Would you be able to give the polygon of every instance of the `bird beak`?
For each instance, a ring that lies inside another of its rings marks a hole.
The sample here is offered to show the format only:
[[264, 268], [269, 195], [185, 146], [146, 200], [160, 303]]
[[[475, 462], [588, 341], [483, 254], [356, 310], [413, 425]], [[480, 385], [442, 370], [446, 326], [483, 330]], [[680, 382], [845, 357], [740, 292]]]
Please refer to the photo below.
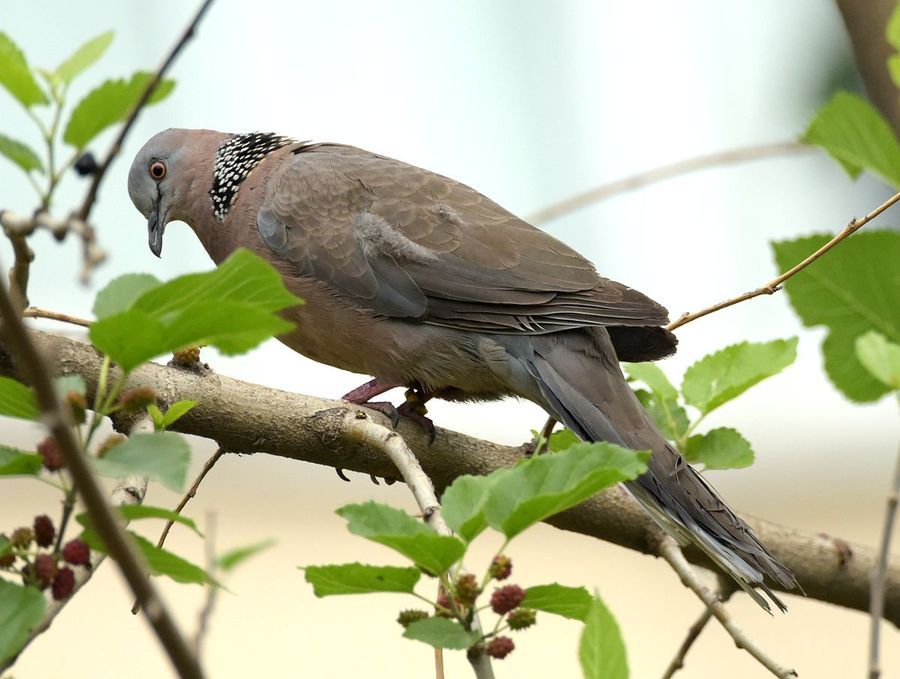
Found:
[[160, 219], [159, 207], [150, 211], [148, 218], [148, 231], [149, 247], [152, 253], [157, 257], [161, 256], [165, 226], [164, 216]]

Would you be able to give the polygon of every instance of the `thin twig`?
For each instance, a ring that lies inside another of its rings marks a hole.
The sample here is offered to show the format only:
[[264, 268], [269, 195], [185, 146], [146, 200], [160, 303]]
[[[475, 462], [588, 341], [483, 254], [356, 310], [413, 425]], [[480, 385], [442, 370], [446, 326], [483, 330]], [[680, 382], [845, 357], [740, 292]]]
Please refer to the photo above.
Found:
[[82, 318], [62, 313], [35, 307], [28, 307], [23, 311], [23, 316], [29, 318], [40, 318], [54, 320], [83, 327], [89, 327], [93, 321]]
[[885, 585], [891, 542], [900, 494], [900, 449], [898, 454], [895, 466], [893, 485], [887, 498], [883, 530], [877, 564], [872, 573], [870, 596], [870, 614], [869, 679], [879, 679], [881, 672], [879, 656], [879, 650], [881, 619], [883, 614]]
[[[708, 607], [704, 607], [704, 610], [695, 622], [689, 629], [675, 656], [665, 671], [662, 679], [669, 679], [684, 667], [686, 656], [712, 617], [712, 610]], [[719, 579], [720, 584], [717, 598], [724, 603], [728, 600], [735, 591], [733, 581], [721, 575]]]
[[[208, 633], [211, 617], [217, 601], [219, 592], [219, 586], [208, 583], [205, 602], [198, 615], [197, 629], [193, 641], [194, 652], [198, 659], [202, 657], [201, 650], [203, 642]], [[205, 534], [206, 557], [207, 571], [211, 577], [215, 577], [216, 571], [216, 563], [215, 543], [216, 527], [215, 516], [214, 512], [208, 512], [206, 517]]]
[[700, 598], [732, 638], [738, 648], [745, 650], [774, 675], [782, 679], [798, 676], [794, 670], [781, 666], [764, 651], [743, 630], [739, 628], [724, 605], [718, 599], [715, 593], [705, 586], [697, 573], [686, 560], [678, 544], [668, 535], [658, 537], [658, 552], [676, 572], [684, 584]]
[[87, 222], [89, 216], [96, 199], [99, 187], [110, 165], [120, 152], [126, 138], [142, 109], [146, 105], [154, 91], [178, 55], [194, 35], [200, 21], [211, 5], [214, 0], [205, 0], [202, 4], [178, 40], [146, 86], [141, 96], [135, 105], [115, 139], [109, 148], [103, 161], [94, 173], [92, 180], [81, 206], [76, 215], [82, 222]]
[[[211, 457], [207, 459], [202, 469], [187, 492], [185, 494], [173, 511], [177, 514], [181, 514], [184, 508], [196, 495], [201, 484], [207, 475], [218, 461], [225, 453], [224, 449], [219, 448]], [[175, 521], [171, 519], [166, 522], [157, 543], [157, 547], [162, 548]], [[140, 611], [141, 606], [139, 601], [135, 601], [131, 611], [134, 615]]]
[[[425, 473], [416, 457], [399, 434], [375, 422], [364, 412], [359, 409], [348, 426], [348, 434], [353, 438], [380, 449], [391, 459], [414, 496], [426, 523], [430, 524], [440, 535], [452, 535], [452, 532], [444, 520], [431, 480]], [[485, 653], [468, 653], [467, 656], [478, 679], [493, 679], [494, 675], [490, 659]], [[481, 633], [481, 627], [477, 612], [472, 619], [472, 630]]]
[[0, 316], [3, 320], [3, 333], [5, 342], [20, 369], [28, 378], [33, 388], [45, 424], [58, 443], [67, 466], [93, 524], [135, 595], [147, 612], [147, 617], [174, 666], [181, 676], [196, 679], [203, 677], [203, 672], [154, 587], [147, 578], [145, 564], [124, 530], [119, 519], [107, 503], [82, 451], [69, 419], [69, 414], [61, 405], [43, 357], [39, 353], [15, 307], [5, 286], [0, 283]]
[[[106, 558], [106, 553], [90, 551], [90, 567], [76, 567], [74, 585], [72, 593], [69, 597], [61, 601], [53, 599], [47, 601], [40, 621], [31, 629], [27, 638], [16, 656], [11, 657], [0, 663], [0, 674], [14, 665], [21, 653], [39, 636], [48, 630], [55, 619], [68, 603], [72, 601], [77, 593], [91, 578], [99, 566]], [[121, 480], [112, 491], [109, 502], [112, 506], [122, 506], [138, 504], [142, 504], [147, 488], [147, 477], [130, 477]]]
[[443, 652], [442, 648], [437, 647], [434, 649], [435, 663], [435, 675], [436, 679], [445, 679]]
[[662, 181], [694, 172], [714, 167], [779, 156], [811, 150], [811, 147], [794, 142], [779, 142], [734, 149], [695, 157], [662, 166], [611, 182], [578, 194], [543, 208], [527, 216], [524, 220], [535, 225], [540, 225], [603, 200]]
[[718, 303], [697, 312], [683, 314], [680, 318], [666, 326], [667, 330], [671, 331], [697, 319], [720, 310], [762, 295], [770, 295], [780, 290], [783, 283], [821, 257], [838, 244], [899, 201], [900, 193], [897, 193], [862, 218], [858, 219], [854, 218], [832, 239], [805, 259], [784, 273], [770, 281], [761, 287], [754, 290]]

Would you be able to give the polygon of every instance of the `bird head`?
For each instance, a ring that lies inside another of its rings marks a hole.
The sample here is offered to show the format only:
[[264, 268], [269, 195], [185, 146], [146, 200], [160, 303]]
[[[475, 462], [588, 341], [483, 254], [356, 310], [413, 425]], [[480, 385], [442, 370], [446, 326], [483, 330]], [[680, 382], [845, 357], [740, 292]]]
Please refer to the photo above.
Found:
[[171, 221], [185, 221], [192, 225], [205, 209], [212, 214], [209, 197], [202, 187], [208, 187], [213, 170], [215, 151], [229, 135], [209, 130], [168, 129], [153, 136], [136, 155], [128, 175], [128, 191], [134, 205], [148, 221], [149, 248], [157, 257], [161, 255], [165, 227]]

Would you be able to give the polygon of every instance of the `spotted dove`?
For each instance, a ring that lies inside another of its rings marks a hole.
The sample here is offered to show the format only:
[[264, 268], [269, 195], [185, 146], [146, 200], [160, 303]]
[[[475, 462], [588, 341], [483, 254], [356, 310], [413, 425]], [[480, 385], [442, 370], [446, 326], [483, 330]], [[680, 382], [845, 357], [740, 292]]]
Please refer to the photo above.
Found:
[[299, 321], [294, 331], [280, 338], [289, 347], [317, 361], [377, 378], [356, 394], [362, 401], [392, 386], [414, 387], [449, 400], [487, 400], [513, 395], [532, 400], [586, 441], [607, 441], [632, 448], [653, 450], [647, 472], [626, 486], [653, 518], [681, 543], [694, 543], [767, 610], [768, 602], [755, 588], [761, 588], [781, 610], [784, 606], [767, 585], [766, 577], [784, 589], [796, 588], [796, 580], [706, 482], [660, 434], [625, 381], [617, 361], [651, 361], [675, 352], [675, 337], [665, 329], [667, 310], [640, 292], [598, 275], [593, 265], [569, 247], [518, 218], [466, 185], [390, 158], [346, 145], [302, 142], [268, 133], [230, 135], [214, 131], [169, 129], [151, 138], [136, 156], [127, 179], [131, 200], [148, 221], [150, 249], [159, 256], [167, 222], [186, 221], [214, 261], [219, 264], [238, 247], [248, 247], [279, 270], [287, 287], [307, 303], [287, 314]]

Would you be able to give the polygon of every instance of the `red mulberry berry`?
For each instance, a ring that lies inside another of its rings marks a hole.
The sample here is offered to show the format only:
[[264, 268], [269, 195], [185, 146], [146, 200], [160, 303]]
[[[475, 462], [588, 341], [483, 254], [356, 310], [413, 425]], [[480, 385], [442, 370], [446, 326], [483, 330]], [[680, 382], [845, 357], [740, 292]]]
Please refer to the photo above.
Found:
[[48, 471], [56, 471], [66, 466], [64, 457], [58, 443], [54, 437], [47, 437], [37, 445], [37, 453], [42, 457], [43, 465]]
[[463, 574], [459, 576], [456, 584], [457, 594], [461, 603], [468, 606], [473, 605], [481, 591], [476, 578], [474, 574]]
[[491, 607], [494, 612], [500, 615], [504, 615], [519, 606], [525, 596], [524, 590], [517, 585], [507, 585], [495, 590], [491, 597], [490, 602]]
[[509, 577], [512, 571], [512, 563], [510, 558], [504, 555], [498, 555], [493, 558], [489, 568], [489, 573], [491, 577], [497, 580], [503, 580]]
[[68, 567], [64, 567], [59, 569], [53, 581], [52, 588], [52, 592], [54, 600], [61, 601], [66, 599], [73, 593], [75, 581], [74, 571]]
[[37, 556], [34, 561], [32, 572], [36, 579], [38, 585], [42, 590], [47, 588], [54, 580], [58, 574], [58, 570], [56, 560], [54, 556], [45, 553]]
[[68, 563], [72, 565], [90, 565], [90, 551], [88, 545], [80, 539], [73, 539], [64, 546], [62, 553], [63, 559]]
[[514, 650], [515, 646], [513, 640], [505, 636], [498, 636], [489, 641], [485, 649], [487, 654], [492, 657], [498, 659], [503, 659]]
[[55, 536], [55, 529], [52, 520], [46, 515], [40, 515], [35, 517], [33, 525], [33, 529], [35, 541], [39, 547], [48, 547], [53, 544]]

